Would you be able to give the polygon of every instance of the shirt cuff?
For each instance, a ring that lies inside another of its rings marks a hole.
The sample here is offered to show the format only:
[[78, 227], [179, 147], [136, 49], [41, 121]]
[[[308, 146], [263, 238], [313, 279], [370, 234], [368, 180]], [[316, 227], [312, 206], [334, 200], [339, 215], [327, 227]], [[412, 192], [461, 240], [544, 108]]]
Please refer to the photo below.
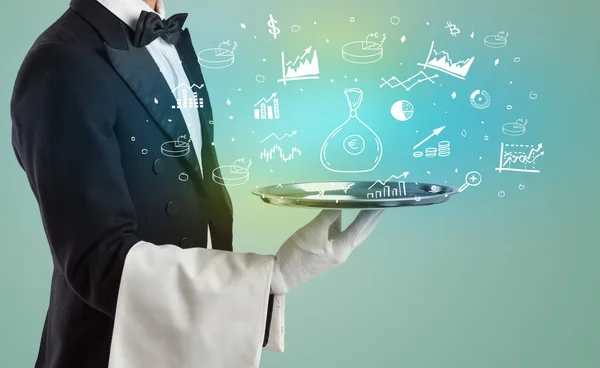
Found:
[[273, 298], [273, 304], [268, 336], [268, 341], [264, 348], [266, 350], [280, 352], [284, 352], [284, 335], [285, 331], [284, 326], [285, 299], [285, 295], [279, 295], [275, 294]]

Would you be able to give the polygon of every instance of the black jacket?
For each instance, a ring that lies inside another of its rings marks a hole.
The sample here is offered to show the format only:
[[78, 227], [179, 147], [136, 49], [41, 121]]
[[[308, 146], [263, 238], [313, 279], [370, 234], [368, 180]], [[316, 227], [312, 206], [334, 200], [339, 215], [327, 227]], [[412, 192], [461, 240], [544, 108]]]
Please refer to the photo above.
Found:
[[[211, 174], [219, 165], [213, 143], [212, 111], [206, 87], [201, 89], [198, 97], [204, 98], [204, 107], [199, 109], [203, 139], [201, 153], [204, 176], [203, 181], [192, 142], [190, 151], [185, 157], [168, 157], [161, 153], [161, 144], [189, 135], [180, 110], [171, 108], [177, 102], [147, 49], [131, 47], [132, 30], [95, 0], [73, 0], [68, 10], [38, 38], [27, 55], [18, 74], [11, 103], [14, 150], [37, 199], [54, 262], [50, 299], [36, 367], [53, 368], [107, 368], [119, 284], [125, 257], [129, 249], [140, 240], [160, 244], [176, 244], [183, 248], [206, 247], [207, 223], [210, 227], [213, 249], [232, 250], [232, 205], [226, 189], [212, 181]], [[187, 28], [176, 46], [190, 83], [205, 84]]]

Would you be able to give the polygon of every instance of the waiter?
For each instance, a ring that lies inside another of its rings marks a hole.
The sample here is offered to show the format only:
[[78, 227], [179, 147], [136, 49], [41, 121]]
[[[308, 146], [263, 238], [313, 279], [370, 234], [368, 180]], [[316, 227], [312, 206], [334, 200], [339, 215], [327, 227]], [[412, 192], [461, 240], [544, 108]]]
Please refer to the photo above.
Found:
[[[353, 249], [367, 238], [383, 212], [363, 210], [346, 230], [341, 231], [341, 211], [324, 211], [294, 234], [280, 248], [275, 256], [232, 252], [232, 204], [225, 188], [211, 181], [211, 173], [219, 167], [214, 145], [213, 118], [209, 97], [188, 30], [181, 30], [187, 16], [181, 13], [165, 19], [162, 0], [73, 0], [68, 10], [38, 38], [27, 55], [18, 74], [11, 103], [14, 150], [37, 199], [54, 262], [50, 298], [36, 367], [42, 368], [235, 368], [258, 367], [262, 348], [283, 352], [284, 295], [296, 286], [345, 261]], [[196, 108], [178, 108], [177, 86], [199, 86], [198, 96], [205, 104]]]

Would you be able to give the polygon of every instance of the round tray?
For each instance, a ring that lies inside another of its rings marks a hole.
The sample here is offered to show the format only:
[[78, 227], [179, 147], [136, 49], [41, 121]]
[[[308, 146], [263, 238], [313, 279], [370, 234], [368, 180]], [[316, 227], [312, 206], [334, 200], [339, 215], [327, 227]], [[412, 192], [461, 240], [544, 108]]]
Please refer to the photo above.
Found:
[[282, 184], [252, 189], [253, 194], [259, 196], [264, 202], [275, 205], [311, 208], [352, 209], [369, 209], [414, 206], [422, 206], [443, 203], [449, 200], [453, 194], [457, 193], [457, 188], [445, 185], [413, 182], [374, 182], [360, 181], [356, 182], [317, 182]]

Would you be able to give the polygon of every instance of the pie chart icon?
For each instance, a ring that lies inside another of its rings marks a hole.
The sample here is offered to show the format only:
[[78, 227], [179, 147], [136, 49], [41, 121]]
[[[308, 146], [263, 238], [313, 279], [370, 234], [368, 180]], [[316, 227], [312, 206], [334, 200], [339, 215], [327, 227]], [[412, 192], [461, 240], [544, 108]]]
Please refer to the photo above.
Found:
[[523, 119], [520, 119], [515, 122], [512, 122], [503, 124], [502, 128], [502, 132], [506, 135], [511, 136], [520, 136], [524, 134], [525, 134], [527, 121], [523, 121]]
[[414, 112], [414, 107], [409, 101], [401, 100], [394, 103], [391, 108], [391, 113], [394, 118], [399, 121], [407, 121], [413, 116]]
[[470, 96], [470, 101], [473, 107], [474, 107], [478, 109], [484, 109], [490, 106], [491, 102], [491, 99], [489, 93], [484, 90], [480, 90], [478, 89], [473, 92]]
[[370, 64], [379, 61], [383, 56], [383, 47], [378, 43], [371, 41], [354, 41], [343, 46], [342, 51], [342, 55], [343, 59], [351, 63], [358, 64]]
[[230, 50], [217, 48], [209, 48], [201, 51], [198, 55], [198, 60], [201, 66], [205, 68], [214, 69], [219, 69], [228, 67], [234, 63], [234, 52]]

